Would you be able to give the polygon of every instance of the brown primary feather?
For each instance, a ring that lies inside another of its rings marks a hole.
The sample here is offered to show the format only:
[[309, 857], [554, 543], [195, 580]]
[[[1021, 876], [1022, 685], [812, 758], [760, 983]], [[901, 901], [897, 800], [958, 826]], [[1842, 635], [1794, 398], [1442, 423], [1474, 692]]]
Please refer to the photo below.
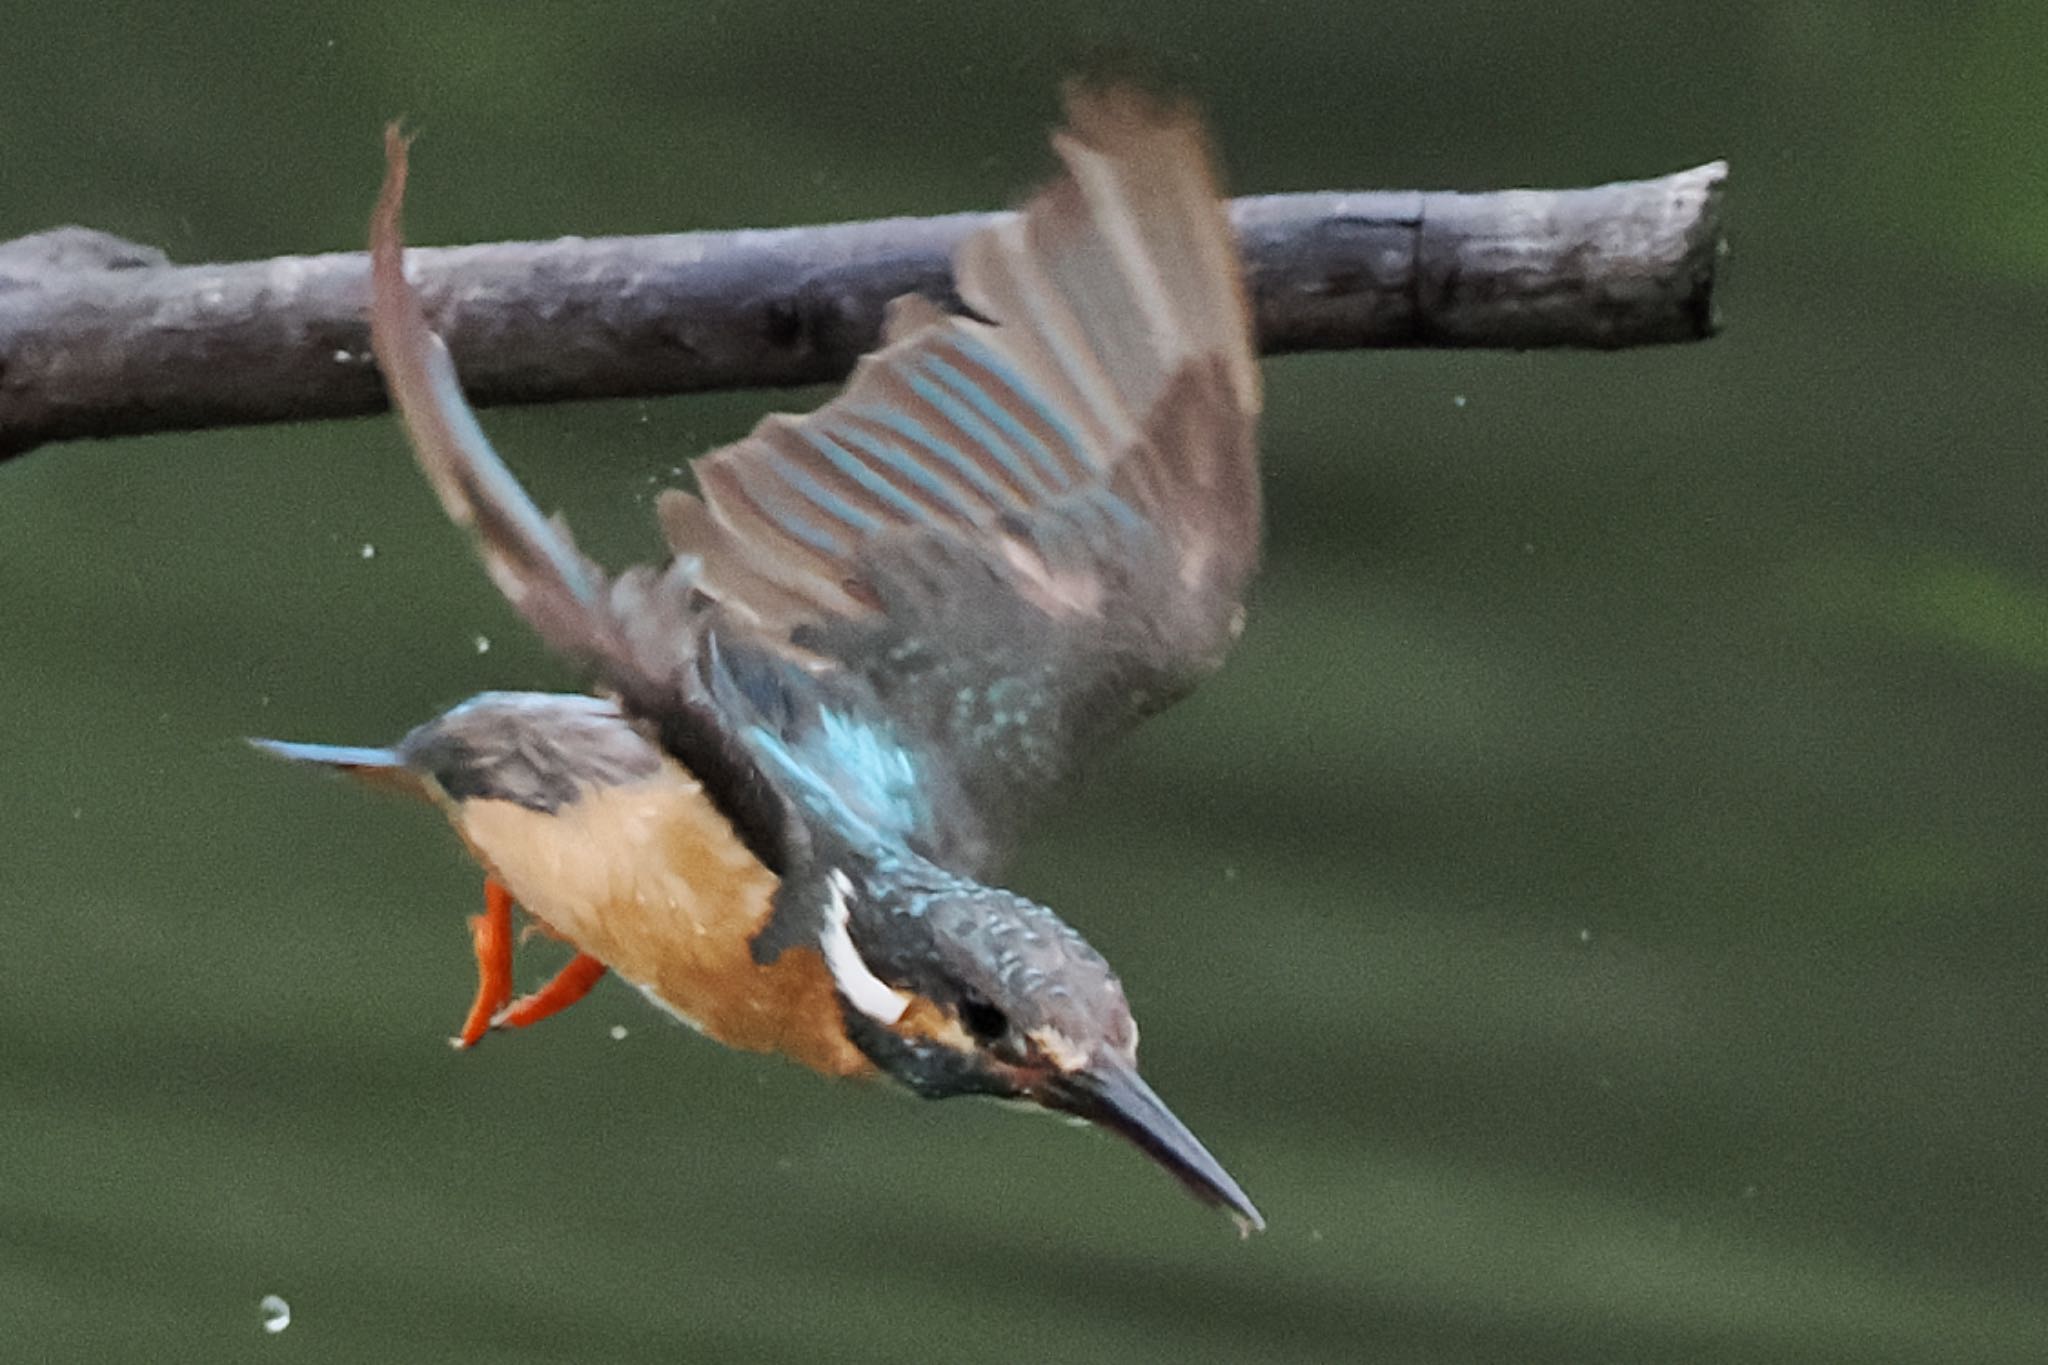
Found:
[[[985, 541], [1002, 519], [1022, 516], [1155, 451], [1162, 400], [1178, 381], [1180, 402], [1236, 440], [1260, 405], [1259, 377], [1249, 343], [1249, 308], [1199, 120], [1125, 88], [1071, 90], [1068, 131], [1054, 140], [1069, 175], [1041, 192], [1018, 217], [966, 241], [955, 260], [959, 290], [969, 306], [997, 325], [947, 316], [924, 300], [899, 300], [885, 329], [885, 348], [862, 361], [842, 395], [807, 418], [770, 417], [750, 437], [696, 461], [700, 498], [671, 491], [661, 508], [672, 548], [703, 563], [698, 582], [707, 593], [785, 637], [808, 620], [858, 618], [876, 610], [862, 551], [892, 535], [943, 532]], [[970, 430], [915, 384], [934, 361], [958, 368], [1005, 402], [1005, 415], [1049, 457], [1024, 476], [988, 453], [990, 429]], [[905, 479], [888, 449], [906, 450], [927, 479], [924, 487]], [[870, 412], [880, 406], [916, 425], [916, 432], [882, 426]], [[1065, 416], [1073, 440], [1048, 423], [1034, 397]], [[1222, 378], [1183, 382], [1187, 373], [1214, 366]], [[809, 496], [805, 482], [830, 494], [837, 509]], [[1178, 529], [1197, 538], [1209, 529], [1182, 520]], [[818, 534], [808, 538], [790, 529], [793, 518]], [[1006, 381], [977, 356], [1009, 370]]]

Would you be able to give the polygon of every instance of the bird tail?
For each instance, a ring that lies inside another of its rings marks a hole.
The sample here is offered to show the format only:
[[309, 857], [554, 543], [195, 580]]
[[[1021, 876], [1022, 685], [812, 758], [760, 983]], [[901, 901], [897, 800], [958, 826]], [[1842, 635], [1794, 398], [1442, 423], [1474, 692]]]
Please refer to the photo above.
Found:
[[246, 742], [260, 751], [291, 762], [316, 765], [344, 773], [368, 785], [422, 797], [428, 792], [421, 776], [406, 765], [394, 749], [299, 743], [252, 737]]

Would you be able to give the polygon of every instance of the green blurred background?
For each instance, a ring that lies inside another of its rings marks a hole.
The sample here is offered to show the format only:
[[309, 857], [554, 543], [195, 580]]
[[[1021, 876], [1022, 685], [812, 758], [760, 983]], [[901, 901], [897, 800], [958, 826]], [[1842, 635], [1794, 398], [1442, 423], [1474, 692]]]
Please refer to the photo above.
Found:
[[[703, 1044], [611, 982], [562, 1020], [458, 1056], [445, 1046], [472, 988], [464, 926], [479, 880], [432, 813], [260, 761], [239, 735], [380, 741], [481, 687], [573, 684], [492, 594], [382, 420], [49, 448], [0, 468], [0, 1358], [73, 1361], [1213, 1360], [2038, 1362], [2048, 1358], [2043, 882], [2048, 882], [2048, 393], [2048, 7], [2009, 3], [1120, 4], [218, 4], [18, 7], [0, 50], [0, 237], [80, 221], [205, 261], [358, 245], [389, 116], [420, 128], [411, 229], [421, 243], [773, 224], [1003, 204], [1044, 175], [1057, 80], [1106, 46], [1153, 58], [1201, 96], [1239, 190], [1583, 184], [1732, 159], [1723, 339], [1635, 354], [1342, 354], [1269, 364], [1270, 564], [1234, 666], [1134, 741], [1038, 840], [1012, 880], [1070, 915], [1121, 968], [1143, 1023], [1151, 1078], [1260, 1200], [1273, 1230], [1244, 1243], [1121, 1145], [977, 1104], [922, 1105]], [[649, 498], [682, 461], [809, 392], [498, 412], [487, 423], [536, 492], [614, 561], [653, 551]], [[265, 1336], [258, 1299], [289, 1299], [290, 1329]]]

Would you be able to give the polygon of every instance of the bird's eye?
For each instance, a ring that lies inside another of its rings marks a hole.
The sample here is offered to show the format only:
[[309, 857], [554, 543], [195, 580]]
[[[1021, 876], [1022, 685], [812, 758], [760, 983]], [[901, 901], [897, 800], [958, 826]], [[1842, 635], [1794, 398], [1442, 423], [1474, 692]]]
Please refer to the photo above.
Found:
[[967, 1032], [980, 1043], [989, 1044], [1002, 1039], [1009, 1031], [1009, 1020], [1001, 1010], [986, 1000], [972, 994], [963, 996], [960, 1006], [960, 1020]]

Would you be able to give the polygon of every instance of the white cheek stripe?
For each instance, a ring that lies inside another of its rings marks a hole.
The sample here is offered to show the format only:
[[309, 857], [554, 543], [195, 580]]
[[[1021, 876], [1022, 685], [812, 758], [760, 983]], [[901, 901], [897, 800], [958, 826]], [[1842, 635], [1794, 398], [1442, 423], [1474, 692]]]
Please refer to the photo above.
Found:
[[849, 935], [848, 918], [851, 883], [842, 871], [834, 870], [828, 876], [830, 899], [821, 944], [824, 960], [841, 993], [862, 1013], [884, 1025], [894, 1025], [901, 1019], [912, 998], [881, 980], [868, 968]]

